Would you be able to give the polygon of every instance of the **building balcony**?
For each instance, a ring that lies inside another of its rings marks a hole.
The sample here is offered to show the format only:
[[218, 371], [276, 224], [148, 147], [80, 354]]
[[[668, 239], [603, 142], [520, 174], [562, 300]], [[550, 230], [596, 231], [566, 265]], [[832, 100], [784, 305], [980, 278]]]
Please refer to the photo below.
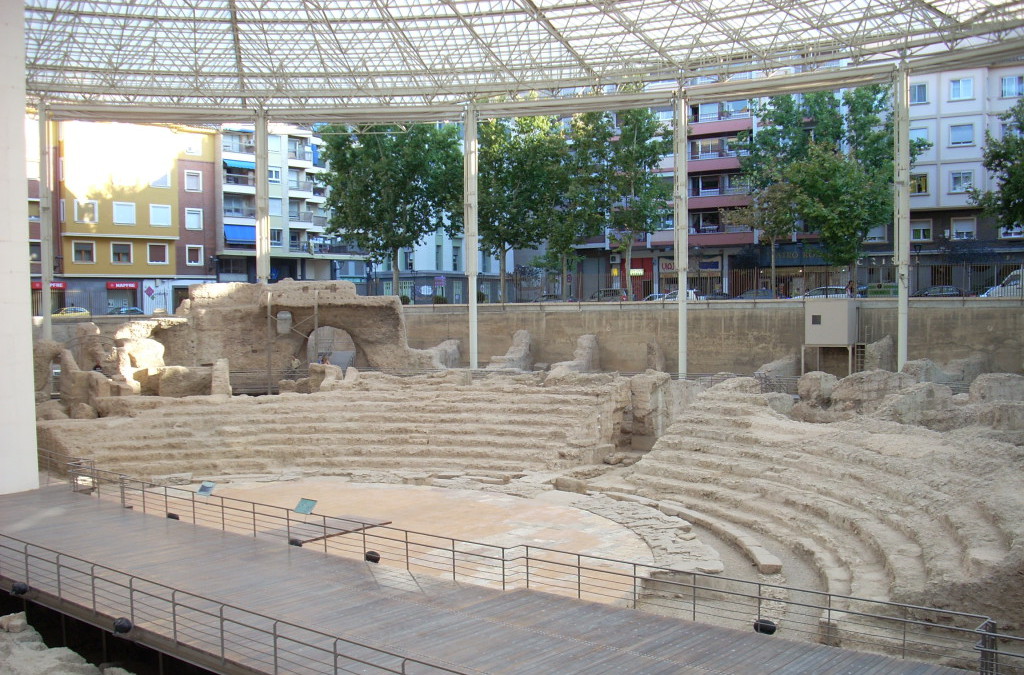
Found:
[[704, 153], [696, 157], [691, 156], [687, 164], [688, 173], [693, 173], [738, 171], [740, 168], [740, 162], [739, 157], [735, 154], [720, 154]]
[[[690, 196], [688, 199], [688, 208], [696, 210], [712, 209], [717, 208], [732, 208], [746, 206], [750, 204], [750, 196], [745, 190], [733, 193], [726, 190], [718, 191], [713, 191], [705, 190], [698, 196]], [[716, 194], [703, 194], [703, 193], [713, 192]]]
[[712, 135], [734, 133], [743, 130], [747, 130], [752, 128], [752, 120], [748, 113], [745, 117], [734, 114], [727, 117], [694, 120], [690, 118], [689, 122], [693, 125], [692, 130], [692, 135]]
[[253, 219], [256, 217], [256, 211], [255, 207], [224, 207], [224, 218]]
[[314, 219], [314, 213], [311, 211], [302, 211], [300, 212], [289, 212], [288, 217], [288, 222], [301, 223], [312, 223]]

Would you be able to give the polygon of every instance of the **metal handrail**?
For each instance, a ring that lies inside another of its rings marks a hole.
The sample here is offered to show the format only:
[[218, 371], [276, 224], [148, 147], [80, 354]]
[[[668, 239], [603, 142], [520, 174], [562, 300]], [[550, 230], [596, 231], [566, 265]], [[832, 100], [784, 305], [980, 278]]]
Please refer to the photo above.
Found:
[[[346, 667], [339, 667], [339, 659], [368, 666], [392, 673], [405, 673], [408, 664], [424, 666], [446, 673], [465, 673], [469, 672], [376, 646], [354, 639], [327, 633], [174, 587], [4, 534], [0, 534], [0, 561], [0, 579], [6, 579], [8, 588], [15, 580], [25, 582], [34, 592], [51, 595], [62, 603], [80, 607], [111, 620], [126, 613], [136, 627], [173, 641], [176, 646], [195, 647], [182, 637], [182, 623], [196, 624], [197, 616], [182, 617], [182, 610], [217, 620], [219, 630], [215, 640], [219, 648], [215, 653], [222, 663], [240, 662], [240, 655], [253, 655], [253, 644], [272, 644], [273, 673], [281, 672], [278, 666], [288, 644], [310, 649], [332, 657], [333, 673], [350, 672]], [[339, 646], [368, 651], [374, 655], [401, 660], [398, 669], [339, 650]], [[251, 630], [263, 636], [263, 640], [244, 640], [244, 644], [233, 644], [232, 634], [225, 630], [227, 624]], [[81, 596], [75, 594], [72, 579], [85, 573], [82, 567], [88, 567], [89, 596], [87, 604], [83, 605]], [[105, 602], [112, 586], [121, 591], [120, 602]], [[303, 637], [282, 637], [279, 627], [287, 627]], [[314, 641], [317, 637], [331, 642], [333, 648], [328, 651]], [[106, 593], [102, 596], [97, 590], [97, 580], [101, 580]], [[161, 614], [157, 608], [169, 603], [169, 612]], [[228, 652], [233, 645], [237, 650], [235, 658], [229, 659]], [[225, 609], [237, 613], [239, 618], [228, 618]], [[272, 632], [260, 625], [260, 620], [273, 626]], [[29, 548], [48, 554], [52, 557], [31, 553]], [[162, 596], [144, 587], [165, 591]], [[20, 556], [20, 570], [17, 563], [13, 556]], [[213, 604], [214, 610], [207, 608], [205, 604]], [[69, 563], [82, 563], [79, 568]], [[50, 577], [43, 573], [52, 569]], [[154, 602], [147, 606], [144, 601]]]
[[[986, 616], [889, 601], [876, 600], [668, 568], [529, 545], [501, 546], [384, 526], [319, 539], [315, 544], [325, 552], [362, 558], [371, 550], [383, 552], [381, 563], [403, 567], [411, 573], [420, 570], [507, 589], [522, 588], [541, 590], [589, 600], [623, 603], [634, 608], [651, 607], [739, 625], [762, 616], [766, 607], [777, 608], [769, 613], [795, 634], [805, 633], [826, 644], [850, 643], [907, 657], [954, 657], [966, 663], [968, 655], [979, 654], [981, 672], [996, 672], [986, 662], [998, 663], [998, 656], [1024, 659], [1021, 654], [1000, 650], [999, 642], [1022, 640], [997, 633], [995, 622]], [[170, 513], [183, 520], [228, 531], [290, 539], [295, 516], [287, 508], [216, 495], [202, 497], [187, 489], [158, 485], [100, 469], [83, 459], [68, 462], [68, 474], [73, 487], [85, 483], [98, 494], [111, 494], [114, 484], [122, 505], [147, 512]], [[303, 528], [329, 533], [331, 516], [311, 513], [302, 523]]]

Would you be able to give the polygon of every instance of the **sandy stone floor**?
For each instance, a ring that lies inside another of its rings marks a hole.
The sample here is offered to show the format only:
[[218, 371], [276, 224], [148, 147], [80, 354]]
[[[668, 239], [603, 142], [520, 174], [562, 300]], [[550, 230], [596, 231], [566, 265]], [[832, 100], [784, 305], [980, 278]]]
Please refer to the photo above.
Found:
[[299, 480], [269, 483], [237, 483], [223, 484], [216, 486], [217, 495], [294, 509], [300, 498], [314, 499], [318, 501], [313, 513], [327, 515], [353, 515], [390, 520], [395, 528], [483, 543], [505, 546], [524, 544], [542, 546], [559, 550], [638, 562], [651, 560], [652, 554], [645, 542], [630, 529], [598, 515], [560, 503], [571, 498], [568, 494], [550, 491], [538, 498], [530, 499], [480, 491], [423, 486], [360, 484], [333, 477], [314, 477]]

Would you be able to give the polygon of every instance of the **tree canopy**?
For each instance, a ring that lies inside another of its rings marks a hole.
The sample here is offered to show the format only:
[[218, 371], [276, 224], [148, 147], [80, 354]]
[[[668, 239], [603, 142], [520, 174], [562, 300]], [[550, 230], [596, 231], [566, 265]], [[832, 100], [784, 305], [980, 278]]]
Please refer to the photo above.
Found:
[[1024, 227], [1024, 134], [1024, 99], [999, 118], [1004, 122], [1002, 137], [997, 139], [986, 130], [986, 143], [983, 153], [983, 164], [997, 184], [995, 190], [983, 191], [975, 188], [971, 192], [971, 201], [981, 206], [985, 214], [995, 217], [999, 226], [1006, 232]]
[[374, 261], [392, 260], [393, 292], [398, 293], [398, 251], [415, 245], [424, 236], [439, 229], [453, 231], [461, 229], [463, 165], [457, 126], [421, 124], [406, 128], [390, 125], [375, 127], [370, 133], [358, 133], [347, 127], [327, 127], [321, 131], [326, 143], [325, 155], [331, 169], [324, 178], [330, 189], [327, 204], [333, 212], [327, 230], [346, 236], [368, 253]]
[[[860, 255], [862, 242], [870, 229], [891, 222], [893, 205], [893, 138], [891, 97], [888, 86], [871, 85], [843, 91], [841, 95], [835, 92], [815, 92], [802, 95], [773, 97], [753, 107], [762, 124], [756, 135], [747, 134], [740, 139], [748, 153], [740, 162], [756, 193], [783, 181], [792, 185], [793, 194], [788, 197], [796, 206], [797, 217], [804, 230], [820, 234], [827, 261], [834, 265], [851, 265]], [[927, 142], [915, 141], [911, 147], [911, 161], [928, 146]]]

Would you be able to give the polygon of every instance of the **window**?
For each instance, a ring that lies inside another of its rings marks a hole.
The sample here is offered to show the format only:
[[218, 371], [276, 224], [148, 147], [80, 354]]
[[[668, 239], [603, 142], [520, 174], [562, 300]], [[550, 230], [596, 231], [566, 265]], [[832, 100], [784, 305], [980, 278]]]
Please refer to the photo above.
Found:
[[949, 99], [952, 101], [969, 99], [973, 98], [973, 78], [962, 78], [950, 81], [950, 94]]
[[716, 196], [720, 194], [721, 188], [721, 183], [720, 176], [716, 175], [706, 175], [704, 176], [696, 176], [691, 178], [691, 183], [692, 187], [691, 192], [691, 196]]
[[282, 208], [282, 198], [275, 198], [271, 197], [268, 201], [268, 215], [273, 216], [282, 216], [283, 213]]
[[199, 266], [203, 264], [204, 258], [204, 247], [200, 245], [188, 245], [186, 248], [186, 258], [185, 263], [189, 266]]
[[169, 188], [171, 184], [170, 183], [170, 178], [169, 174], [164, 174], [158, 177], [151, 182], [151, 187], [162, 188]]
[[1018, 97], [1024, 95], [1024, 76], [1005, 76], [1001, 78], [1001, 96], [1005, 98]]
[[965, 193], [973, 187], [973, 171], [967, 170], [965, 171], [952, 171], [950, 174], [950, 193]]
[[75, 221], [85, 223], [94, 223], [98, 222], [98, 203], [94, 200], [75, 200]]
[[973, 124], [950, 125], [950, 146], [965, 146], [974, 144], [974, 128]]
[[911, 220], [910, 223], [911, 237], [911, 241], [924, 242], [932, 240], [932, 224], [930, 220]]
[[270, 229], [270, 245], [276, 247], [282, 247], [282, 229]]
[[148, 257], [148, 262], [151, 264], [168, 264], [168, 244], [157, 244], [151, 243], [147, 245]]
[[460, 271], [461, 267], [461, 246], [452, 245], [452, 271]]
[[281, 172], [280, 168], [268, 168], [268, 181], [271, 183], [281, 183]]
[[[1004, 139], [1019, 135], [1019, 130], [1014, 122], [1003, 122], [1001, 125], [1001, 138]], [[62, 219], [63, 221], [63, 214]]]
[[29, 242], [30, 252], [30, 256], [29, 258], [31, 262], [41, 262], [41, 244], [38, 242]]
[[[58, 215], [60, 224], [65, 222], [65, 200], [60, 198], [59, 203], [59, 215]], [[1005, 132], [1004, 135], [1005, 138]]]
[[302, 200], [290, 199], [288, 206], [288, 216], [290, 220], [295, 221], [299, 221], [300, 217], [300, 212]]
[[111, 244], [111, 262], [115, 264], [132, 264], [132, 243], [121, 243], [115, 242]]
[[690, 233], [699, 233], [718, 232], [720, 228], [719, 214], [718, 211], [710, 211], [706, 212], [693, 212], [689, 214], [690, 228]]
[[248, 154], [254, 152], [254, 146], [253, 137], [248, 135], [225, 133], [222, 138], [222, 148], [224, 152], [244, 153]]
[[909, 104], [923, 104], [928, 102], [927, 85], [926, 83], [918, 83], [909, 85]]
[[998, 238], [1003, 239], [1020, 238], [1024, 237], [1024, 226], [1018, 224], [1016, 226], [1006, 229], [997, 226], [998, 234]]
[[256, 215], [251, 201], [242, 196], [224, 194], [224, 215], [228, 217], [252, 218]]
[[910, 174], [910, 194], [928, 194], [928, 174]]
[[929, 142], [929, 138], [928, 129], [923, 127], [919, 128], [909, 128], [909, 138], [910, 142], [917, 141]]
[[975, 239], [975, 234], [976, 222], [974, 217], [967, 218], [951, 218], [951, 239], [964, 240]]
[[150, 226], [170, 227], [172, 223], [171, 205], [150, 204]]
[[95, 263], [95, 242], [88, 242], [76, 241], [72, 243], [73, 261], [76, 263]]
[[880, 226], [876, 226], [869, 229], [865, 238], [865, 242], [886, 242], [887, 228], [884, 224]]
[[690, 142], [690, 159], [701, 159], [718, 158], [720, 155], [720, 139], [699, 139]]
[[281, 137], [277, 135], [268, 135], [268, 152], [281, 152]]
[[132, 202], [113, 202], [113, 222], [116, 224], [123, 224], [134, 225], [136, 222], [136, 205]]
[[184, 173], [185, 185], [185, 191], [192, 192], [202, 192], [202, 173], [198, 171], [190, 171], [186, 170]]
[[185, 208], [185, 230], [204, 230], [204, 213], [202, 208]]
[[728, 101], [723, 104], [724, 109], [727, 115], [731, 117], [748, 117], [750, 113], [748, 100], [744, 99], [742, 100]]

